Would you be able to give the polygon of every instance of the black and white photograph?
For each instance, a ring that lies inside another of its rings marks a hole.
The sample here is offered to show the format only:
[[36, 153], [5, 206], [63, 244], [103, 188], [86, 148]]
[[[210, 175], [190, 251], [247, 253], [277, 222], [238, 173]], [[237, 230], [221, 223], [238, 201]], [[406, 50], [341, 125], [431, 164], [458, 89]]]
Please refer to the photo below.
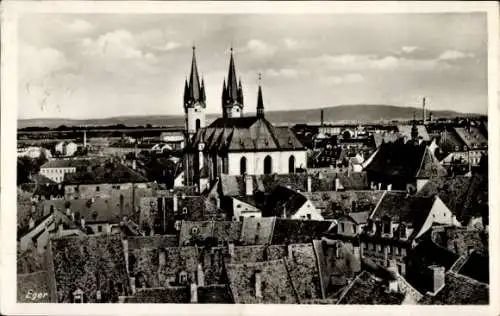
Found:
[[[495, 190], [491, 181], [499, 159], [491, 138], [498, 142], [497, 104], [492, 103], [497, 75], [492, 36], [498, 38], [498, 6], [484, 1], [469, 10], [454, 10], [459, 4], [449, 4], [449, 10], [377, 11], [342, 10], [331, 3], [227, 3], [150, 3], [151, 9], [108, 1], [104, 9], [97, 3], [69, 3], [51, 9], [41, 1], [31, 10], [11, 9], [16, 13], [7, 19], [3, 10], [3, 24], [12, 23], [15, 41], [4, 42], [7, 31], [3, 29], [2, 46], [15, 46], [7, 67], [2, 47], [2, 67], [15, 70], [14, 82], [2, 87], [2, 100], [7, 91], [16, 107], [8, 107], [12, 117], [1, 122], [13, 126], [1, 139], [11, 138], [11, 159], [5, 164], [2, 151], [2, 179], [11, 174], [9, 195], [2, 184], [2, 200], [9, 199], [13, 208], [2, 208], [2, 229], [8, 226], [13, 245], [8, 252], [15, 287], [9, 287], [16, 304], [35, 306], [72, 303], [68, 308], [113, 302], [123, 312], [135, 304], [219, 304], [223, 304], [315, 305], [335, 313], [336, 305], [422, 306], [467, 305], [483, 307], [481, 314], [491, 313], [498, 281], [490, 259], [498, 249], [498, 225], [492, 219]], [[2, 69], [2, 82], [9, 79], [8, 70]]]

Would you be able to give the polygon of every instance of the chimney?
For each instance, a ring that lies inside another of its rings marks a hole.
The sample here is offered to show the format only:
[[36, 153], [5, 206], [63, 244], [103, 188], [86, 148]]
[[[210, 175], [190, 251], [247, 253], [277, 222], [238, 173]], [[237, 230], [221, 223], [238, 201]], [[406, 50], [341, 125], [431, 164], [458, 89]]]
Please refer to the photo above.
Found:
[[340, 179], [336, 176], [334, 184], [334, 191], [338, 191], [340, 188]]
[[61, 234], [63, 230], [63, 225], [61, 221], [58, 225], [58, 233]]
[[426, 122], [426, 99], [424, 96], [422, 103], [422, 115], [423, 121], [422, 119], [424, 126]]
[[312, 190], [312, 178], [310, 174], [308, 174], [307, 177], [307, 192], [311, 192]]
[[216, 207], [219, 208], [220, 208], [220, 198], [218, 197], [215, 198], [216, 203]]
[[84, 228], [85, 228], [85, 220], [83, 216], [82, 216], [80, 221], [81, 223], [81, 227]]
[[203, 268], [201, 264], [198, 264], [197, 271], [197, 277], [198, 285], [200, 286], [204, 286], [205, 281]]
[[253, 194], [253, 180], [251, 175], [245, 174], [244, 179], [245, 177], [245, 195], [248, 196], [252, 196]]
[[31, 216], [29, 219], [29, 229], [33, 229], [35, 226], [35, 222]]
[[234, 243], [229, 243], [228, 246], [228, 250], [230, 257], [230, 258], [234, 258], [235, 254], [235, 247]]
[[178, 198], [177, 194], [173, 194], [173, 210], [174, 214], [178, 213]]
[[387, 191], [391, 191], [392, 189], [392, 184], [388, 184], [387, 187]]
[[66, 215], [69, 216], [71, 215], [71, 212], [69, 207], [67, 208], [66, 209]]
[[380, 190], [381, 190], [382, 183], [378, 183], [378, 187], [377, 185], [379, 191]]
[[255, 272], [255, 294], [256, 298], [262, 298], [262, 277], [260, 269]]
[[166, 265], [166, 255], [165, 251], [161, 250], [159, 252], [159, 266], [162, 267]]
[[87, 141], [86, 130], [84, 130], [83, 137], [83, 147], [86, 148], [87, 146]]
[[130, 277], [130, 285], [132, 294], [135, 295], [136, 293], [135, 277]]
[[74, 223], [75, 220], [75, 213], [73, 212], [71, 212], [71, 218]]
[[132, 169], [135, 170], [136, 170], [136, 166], [137, 168], [136, 164], [136, 160], [135, 158], [132, 162]]
[[36, 206], [34, 203], [31, 207], [31, 214], [37, 213], [36, 212]]
[[193, 303], [198, 303], [198, 288], [197, 284], [193, 282], [190, 286], [190, 302]]
[[355, 258], [359, 260], [360, 260], [361, 255], [360, 254], [360, 246], [358, 245], [353, 245], [353, 253]]
[[293, 246], [290, 244], [287, 245], [287, 250], [288, 258], [291, 262], [295, 262], [295, 259], [293, 250]]
[[429, 267], [431, 274], [431, 293], [433, 294], [437, 294], [445, 285], [445, 268], [442, 266], [433, 265]]

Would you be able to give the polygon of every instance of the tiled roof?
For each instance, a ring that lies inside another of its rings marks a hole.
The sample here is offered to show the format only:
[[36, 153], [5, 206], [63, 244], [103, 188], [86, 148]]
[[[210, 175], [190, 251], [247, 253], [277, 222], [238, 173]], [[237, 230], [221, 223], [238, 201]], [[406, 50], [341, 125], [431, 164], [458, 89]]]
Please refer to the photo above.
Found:
[[475, 253], [483, 255], [488, 254], [489, 242], [488, 234], [484, 231], [462, 227], [449, 226], [447, 227], [433, 227], [432, 232], [432, 240], [439, 245], [447, 249], [456, 253], [457, 255], [462, 256], [467, 255], [472, 248]]
[[241, 233], [240, 242], [244, 245], [261, 245], [265, 244], [270, 243], [272, 238], [276, 219], [273, 216], [268, 218], [244, 218]]
[[430, 213], [435, 200], [432, 196], [427, 198], [422, 197], [408, 196], [406, 192], [396, 191], [387, 191], [382, 198], [379, 204], [375, 209], [371, 216], [371, 219], [381, 219], [387, 217], [396, 222], [403, 222], [410, 226], [413, 230], [414, 234], [418, 233]]
[[[283, 259], [279, 260], [254, 263], [234, 264], [227, 264], [226, 268], [232, 295], [236, 304], [241, 304], [258, 303], [289, 304], [298, 303], [298, 299], [296, 295], [286, 267], [285, 261]], [[256, 297], [255, 286], [255, 272], [260, 272], [262, 282], [261, 286], [262, 298]]]
[[[335, 245], [330, 245], [325, 248], [323, 246], [321, 250], [322, 250], [325, 260], [325, 268], [328, 273], [329, 283], [332, 283], [335, 288], [346, 285], [349, 279], [352, 279], [354, 275], [360, 271], [361, 267], [361, 260], [355, 256], [350, 248], [344, 243], [337, 241]], [[339, 248], [337, 257], [336, 250], [337, 246]]]
[[270, 243], [274, 245], [278, 244], [309, 243], [316, 239], [321, 239], [324, 233], [326, 233], [331, 225], [331, 222], [327, 221], [305, 220], [283, 219], [277, 218], [274, 227], [274, 232]]
[[305, 244], [294, 244], [290, 245], [289, 254], [286, 261], [291, 279], [297, 294], [300, 300], [305, 299], [323, 298], [321, 289], [320, 276], [317, 260], [312, 243]]
[[464, 264], [458, 272], [463, 275], [471, 278], [483, 283], [489, 284], [489, 257], [478, 254], [473, 252], [467, 259]]
[[455, 127], [454, 129], [456, 133], [465, 144], [470, 148], [486, 148], [488, 145], [488, 140], [486, 136], [482, 133], [478, 127], [469, 127], [471, 128], [463, 127]]
[[220, 118], [216, 120], [206, 128], [200, 130], [196, 136], [191, 148], [197, 150], [199, 142], [205, 142], [207, 151], [220, 150], [236, 151], [281, 150], [305, 150], [304, 146], [297, 139], [290, 129], [281, 127], [275, 127], [264, 118], [250, 117], [242, 117], [238, 118]]
[[302, 193], [314, 206], [322, 211], [321, 214], [325, 219], [335, 219], [338, 213], [346, 214], [353, 212], [371, 212], [380, 200], [384, 192], [385, 191], [375, 190], [354, 191], [351, 190], [347, 191], [329, 191], [307, 192]]
[[233, 256], [229, 258], [228, 263], [244, 263], [257, 262], [261, 262], [266, 260], [266, 246], [262, 245], [254, 245], [250, 246], [234, 246], [234, 252]]
[[55, 292], [54, 294], [50, 285], [51, 281], [47, 271], [40, 271], [36, 272], [27, 274], [17, 274], [17, 302], [22, 303], [47, 303], [51, 302], [56, 303], [53, 299], [55, 299]]
[[234, 243], [239, 241], [241, 234], [242, 222], [224, 221], [182, 221], [179, 239], [179, 245], [183, 245], [194, 244], [193, 233], [195, 232], [196, 239], [200, 241], [204, 241], [208, 239], [212, 239], [219, 244], [225, 244], [226, 242], [230, 242]]
[[207, 304], [216, 304], [214, 303], [223, 304], [230, 304], [234, 303], [232, 296], [231, 291], [228, 285], [213, 285], [209, 286], [198, 286], [198, 303]]
[[443, 202], [457, 217], [457, 219], [466, 224], [473, 217], [483, 216], [487, 217], [488, 211], [488, 177], [484, 175], [475, 174], [470, 177], [464, 176], [456, 176], [451, 178], [445, 177], [440, 177], [432, 179], [417, 193], [417, 196], [429, 196], [438, 195]]
[[435, 296], [425, 295], [419, 302], [419, 304], [428, 305], [484, 305], [489, 304], [489, 287], [487, 284], [479, 282], [470, 278], [454, 272], [447, 272], [445, 278], [445, 286]]
[[95, 166], [101, 163], [101, 159], [51, 159], [40, 167], [41, 169], [50, 168], [69, 168], [73, 167], [78, 168]]
[[363, 271], [356, 278], [348, 287], [336, 304], [349, 304], [372, 305], [398, 305], [403, 302], [405, 295], [400, 293], [386, 291], [386, 286], [371, 273]]
[[446, 170], [439, 163], [432, 152], [424, 145], [415, 145], [410, 142], [406, 143], [400, 141], [396, 141], [398, 142], [382, 144], [372, 159], [365, 168], [366, 171], [392, 177], [400, 177], [404, 179], [423, 178], [436, 177], [446, 175]]
[[199, 249], [199, 255], [200, 261], [204, 270], [205, 285], [211, 285], [225, 283], [224, 279], [225, 275], [224, 268], [225, 261], [228, 256], [228, 247], [203, 247]]
[[387, 133], [383, 132], [385, 133], [377, 133], [373, 134], [373, 136], [376, 148], [377, 148], [383, 144], [383, 143], [387, 143], [394, 142], [400, 138], [403, 137], [400, 133]]
[[275, 190], [274, 189], [268, 197], [267, 197], [265, 206], [263, 209], [263, 216], [273, 216], [289, 218], [295, 214], [308, 200], [300, 193], [294, 190], [282, 186], [278, 186]]
[[190, 291], [189, 287], [185, 286], [179, 286], [175, 287], [148, 288], [139, 288], [135, 294], [126, 298], [125, 303], [176, 303], [185, 304], [190, 302]]
[[[147, 287], [158, 287], [179, 285], [177, 279], [181, 272], [186, 272], [189, 280], [192, 273], [196, 272], [198, 263], [198, 253], [196, 247], [167, 247], [165, 248], [142, 248], [129, 250], [129, 267], [130, 275], [136, 277], [136, 281], [143, 279]], [[160, 267], [160, 255], [162, 252], [165, 257], [165, 265]]]
[[178, 245], [178, 237], [175, 235], [155, 235], [153, 236], [136, 236], [128, 237], [127, 239], [128, 249], [154, 248], [175, 247]]
[[58, 184], [56, 182], [41, 174], [36, 174], [32, 176], [32, 180], [38, 185], [54, 185]]
[[89, 302], [96, 302], [96, 293], [99, 289], [103, 297], [108, 302], [118, 301], [118, 295], [126, 295], [130, 293], [129, 284], [126, 268], [123, 245], [119, 234], [111, 235], [88, 236], [78, 237], [70, 237], [55, 239], [51, 241], [51, 250], [58, 296], [58, 302], [72, 302], [72, 292], [77, 288], [81, 289], [84, 293], [84, 299]]
[[[311, 175], [311, 191], [335, 191], [335, 178], [339, 178], [341, 184], [345, 190], [364, 190], [369, 188], [366, 172], [356, 172], [329, 170], [323, 171], [309, 169], [309, 173], [279, 174], [252, 176], [254, 189], [263, 192], [271, 192], [280, 186], [289, 187], [293, 190], [297, 190], [303, 192], [307, 192], [307, 178]], [[226, 196], [245, 196], [245, 181], [243, 176], [234, 176], [222, 175], [220, 183], [220, 193]]]
[[360, 224], [366, 224], [370, 215], [371, 212], [367, 211], [363, 212], [352, 212], [347, 215], [354, 220], [355, 223]]
[[64, 182], [67, 184], [89, 184], [112, 183], [143, 183], [149, 181], [143, 175], [120, 163], [116, 162], [107, 162], [105, 163], [94, 167], [90, 170], [78, 171], [75, 173], [65, 174]]
[[[398, 125], [397, 128], [401, 136], [406, 137], [410, 139], [411, 137], [411, 132], [413, 125]], [[418, 136], [422, 138], [423, 141], [429, 141], [430, 139], [429, 135], [425, 126], [423, 125], [416, 125], [418, 132]]]

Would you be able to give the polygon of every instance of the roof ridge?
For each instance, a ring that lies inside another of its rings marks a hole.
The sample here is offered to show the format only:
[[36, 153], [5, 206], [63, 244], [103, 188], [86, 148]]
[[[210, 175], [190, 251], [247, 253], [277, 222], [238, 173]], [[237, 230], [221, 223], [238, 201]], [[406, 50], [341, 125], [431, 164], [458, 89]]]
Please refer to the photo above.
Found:
[[462, 278], [466, 280], [471, 283], [478, 285], [482, 285], [488, 287], [489, 289], [489, 284], [482, 282], [465, 275], [455, 271], [448, 271], [448, 274], [452, 275], [456, 277]]
[[385, 190], [384, 191], [380, 199], [377, 203], [375, 207], [371, 213], [370, 212], [369, 218], [370, 218], [375, 214], [381, 203], [385, 197], [387, 192], [389, 191]]
[[426, 153], [427, 155], [428, 149], [426, 145], [424, 151], [424, 152], [422, 156], [420, 164], [415, 175], [415, 177], [419, 177], [418, 176], [422, 167], [423, 163], [425, 159]]
[[17, 277], [22, 277], [20, 276], [24, 277], [34, 275], [45, 273], [47, 273], [50, 271], [46, 270], [40, 270], [38, 271], [26, 273], [23, 273], [17, 274]]
[[282, 258], [289, 281], [292, 287], [292, 289], [296, 297], [298, 303], [300, 303], [300, 297], [298, 293], [297, 289], [294, 283], [290, 272], [290, 268], [287, 263], [287, 258]]
[[352, 287], [357, 280], [360, 280], [361, 275], [365, 273], [369, 273], [364, 270], [356, 276], [348, 285], [342, 292], [340, 295], [338, 300], [337, 300], [336, 304], [339, 305], [342, 300], [346, 295], [348, 292]]

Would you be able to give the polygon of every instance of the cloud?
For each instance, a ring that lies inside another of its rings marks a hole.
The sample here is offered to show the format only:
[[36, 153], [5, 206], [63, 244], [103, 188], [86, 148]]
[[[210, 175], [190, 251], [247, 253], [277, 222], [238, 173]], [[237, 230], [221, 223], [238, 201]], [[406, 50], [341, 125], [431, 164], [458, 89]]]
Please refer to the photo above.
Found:
[[86, 33], [91, 31], [95, 29], [95, 26], [87, 21], [80, 19], [76, 19], [65, 27], [69, 30], [76, 33]]
[[247, 52], [253, 55], [258, 58], [263, 58], [272, 57], [275, 53], [277, 49], [272, 45], [260, 40], [256, 39], [252, 39], [250, 40], [249, 40], [243, 51]]
[[448, 50], [444, 52], [439, 56], [440, 61], [441, 60], [455, 60], [467, 58], [472, 57], [474, 57], [474, 54], [470, 53], [464, 53], [460, 51], [454, 50]]
[[313, 69], [326, 70], [344, 70], [348, 71], [373, 69], [378, 70], [396, 70], [394, 69], [406, 70], [425, 71], [447, 66], [439, 63], [438, 60], [432, 59], [416, 59], [397, 57], [391, 55], [387, 56], [367, 55], [344, 54], [340, 55], [329, 55], [325, 54], [320, 56], [300, 59], [299, 62], [303, 67], [308, 67]]
[[411, 53], [415, 51], [420, 50], [420, 48], [416, 46], [403, 46], [401, 49], [402, 52], [407, 53]]
[[298, 70], [290, 68], [283, 68], [281, 69], [269, 69], [264, 72], [264, 76], [275, 77], [273, 78], [279, 77], [289, 79], [295, 79], [299, 77], [299, 73]]
[[147, 52], [141, 49], [141, 48], [131, 32], [122, 29], [120, 30], [116, 30], [102, 35], [95, 39], [87, 38], [83, 39], [82, 44], [84, 49], [83, 54], [89, 57], [95, 57], [104, 59], [110, 63], [116, 63], [121, 66], [121, 60], [133, 59], [145, 61], [147, 63], [154, 63], [158, 60], [151, 52]]
[[332, 85], [349, 84], [353, 84], [362, 82], [365, 80], [363, 76], [361, 74], [357, 74], [353, 73], [355, 74], [347, 74], [340, 76], [329, 76], [321, 77], [320, 79], [321, 83], [328, 86]]
[[170, 51], [178, 48], [183, 46], [181, 43], [173, 41], [170, 41], [165, 44], [156, 48], [157, 50], [164, 51]]
[[46, 47], [40, 48], [21, 42], [19, 50], [19, 61], [20, 80], [27, 82], [41, 81], [48, 77], [52, 77], [61, 72], [74, 66], [67, 58], [66, 54], [52, 47]]

